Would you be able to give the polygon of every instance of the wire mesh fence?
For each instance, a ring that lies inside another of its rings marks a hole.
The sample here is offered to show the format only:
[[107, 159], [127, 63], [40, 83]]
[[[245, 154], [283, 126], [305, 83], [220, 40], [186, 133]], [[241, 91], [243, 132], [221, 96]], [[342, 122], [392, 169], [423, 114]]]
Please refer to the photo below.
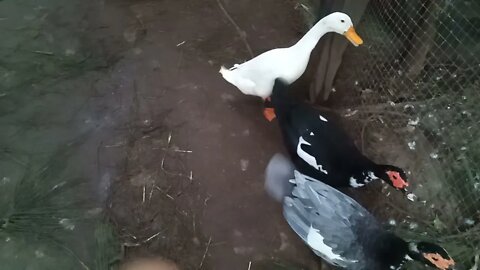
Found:
[[387, 201], [376, 202], [372, 207], [382, 213], [376, 213], [391, 219], [390, 223], [406, 236], [414, 238], [434, 238], [445, 246], [457, 260], [470, 267], [477, 263], [480, 252], [480, 136], [480, 114], [479, 110], [480, 94], [480, 2], [460, 0], [371, 0], [357, 30], [365, 41], [365, 46], [347, 51], [335, 83], [336, 93], [331, 98], [336, 108], [340, 108], [353, 134], [358, 135], [359, 143], [364, 152], [378, 161], [401, 165], [410, 173], [414, 191], [423, 203], [421, 207], [395, 202], [397, 198], [392, 194]]

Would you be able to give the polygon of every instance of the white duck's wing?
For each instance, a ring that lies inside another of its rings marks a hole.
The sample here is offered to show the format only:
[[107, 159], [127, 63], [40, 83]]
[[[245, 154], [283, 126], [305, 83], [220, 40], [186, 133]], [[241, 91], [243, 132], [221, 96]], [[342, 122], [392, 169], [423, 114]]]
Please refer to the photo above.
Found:
[[278, 48], [263, 53], [241, 64], [235, 64], [232, 68], [228, 69], [221, 67], [220, 72], [225, 80], [234, 85], [244, 94], [259, 96], [263, 98], [269, 97], [271, 95], [274, 81], [277, 77], [281, 77], [290, 81], [293, 78], [297, 78], [302, 75], [292, 69], [292, 62], [295, 63], [296, 59], [292, 59], [292, 56], [289, 56], [287, 48]]
[[358, 240], [360, 231], [359, 228], [366, 228], [370, 231], [380, 227], [375, 219], [368, 211], [355, 201], [346, 195], [331, 187], [321, 182], [295, 171], [295, 177], [292, 181], [295, 185], [291, 197], [287, 197], [284, 201], [284, 215], [287, 221], [292, 228], [312, 249], [316, 254], [333, 265], [350, 269], [361, 269], [362, 260], [366, 258], [364, 248]]

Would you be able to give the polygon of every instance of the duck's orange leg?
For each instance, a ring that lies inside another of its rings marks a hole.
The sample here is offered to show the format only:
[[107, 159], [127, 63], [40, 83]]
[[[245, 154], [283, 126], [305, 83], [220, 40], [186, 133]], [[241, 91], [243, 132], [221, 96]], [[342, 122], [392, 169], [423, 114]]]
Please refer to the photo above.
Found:
[[[267, 120], [271, 122], [272, 121], [276, 118], [275, 112], [274, 108], [270, 107], [265, 107], [263, 111], [264, 116]], [[271, 99], [272, 98], [268, 97], [264, 99], [265, 104], [266, 103], [271, 101]]]

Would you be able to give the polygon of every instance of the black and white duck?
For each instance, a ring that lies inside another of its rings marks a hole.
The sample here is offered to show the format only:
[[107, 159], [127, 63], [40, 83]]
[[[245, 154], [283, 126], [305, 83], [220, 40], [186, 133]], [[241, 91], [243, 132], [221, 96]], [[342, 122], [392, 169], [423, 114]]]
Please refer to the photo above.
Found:
[[295, 232], [311, 249], [318, 256], [330, 264], [342, 269], [355, 270], [378, 270], [401, 269], [406, 262], [413, 260], [440, 270], [450, 270], [455, 269], [455, 262], [444, 249], [435, 243], [407, 241], [384, 229], [368, 211], [351, 198], [330, 186], [294, 170], [292, 162], [278, 153], [270, 161], [266, 170], [265, 188], [269, 195], [283, 203], [283, 215], [290, 226]]
[[284, 140], [287, 149], [297, 170], [304, 174], [317, 179], [333, 187], [349, 187], [358, 188], [366, 185], [374, 180], [381, 179], [396, 189], [404, 192], [411, 201], [416, 197], [411, 193], [407, 193], [408, 182], [406, 174], [402, 169], [392, 165], [377, 164], [360, 152], [346, 132], [335, 122], [332, 113], [321, 112], [310, 105], [296, 100], [288, 94], [289, 85], [281, 79], [276, 79], [273, 89], [271, 103], [274, 109]]

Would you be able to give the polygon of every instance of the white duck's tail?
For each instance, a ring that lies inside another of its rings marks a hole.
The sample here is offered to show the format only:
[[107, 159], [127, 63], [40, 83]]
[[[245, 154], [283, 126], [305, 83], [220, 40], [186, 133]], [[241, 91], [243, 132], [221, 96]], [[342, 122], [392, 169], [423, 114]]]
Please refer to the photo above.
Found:
[[237, 72], [239, 65], [235, 65], [233, 69], [228, 69], [223, 66], [222, 65], [219, 71], [219, 72], [226, 81], [240, 89], [244, 94], [246, 90], [249, 91], [255, 87], [255, 83], [254, 82], [239, 75], [239, 73]]
[[281, 154], [277, 153], [270, 160], [267, 166], [265, 173], [265, 189], [268, 195], [274, 199], [279, 202], [283, 201], [285, 197], [291, 195], [293, 185], [289, 182], [293, 177], [294, 172], [295, 168], [291, 161]]

